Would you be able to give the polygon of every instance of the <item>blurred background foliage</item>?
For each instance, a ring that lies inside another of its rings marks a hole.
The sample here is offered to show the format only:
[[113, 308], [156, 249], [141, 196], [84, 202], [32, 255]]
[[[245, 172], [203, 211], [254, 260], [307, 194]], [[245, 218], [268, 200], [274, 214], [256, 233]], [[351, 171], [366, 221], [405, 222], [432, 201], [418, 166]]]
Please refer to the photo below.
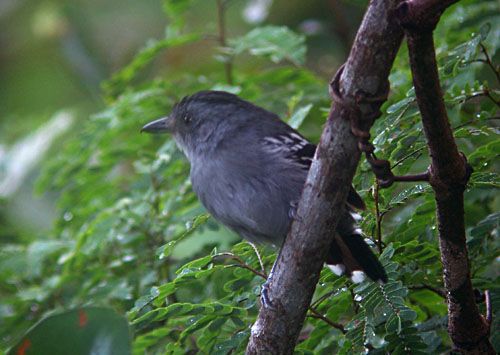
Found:
[[[259, 306], [260, 286], [275, 257], [275, 251], [260, 245], [257, 251], [208, 217], [189, 187], [187, 163], [169, 138], [139, 135], [141, 125], [168, 113], [175, 101], [200, 89], [220, 89], [234, 92], [279, 114], [313, 141], [317, 141], [329, 108], [328, 81], [346, 58], [367, 1], [204, 0], [88, 1], [3, 1], [0, 5], [1, 80], [0, 95], [0, 351], [15, 346], [27, 348], [26, 338], [52, 323], [43, 322], [25, 337], [29, 327], [51, 314], [82, 307], [108, 306], [129, 319], [133, 353], [242, 353]], [[437, 353], [449, 350], [438, 247], [436, 237], [434, 199], [428, 185], [402, 184], [379, 191], [366, 163], [361, 164], [354, 183], [369, 205], [361, 227], [378, 247], [391, 279], [384, 287], [368, 282], [357, 285], [324, 269], [297, 351], [301, 353]], [[500, 9], [497, 1], [464, 0], [446, 12], [435, 34], [442, 83], [451, 121], [460, 148], [475, 168], [466, 195], [466, 222], [473, 281], [480, 302], [483, 290], [490, 289], [495, 313], [500, 306], [498, 247], [499, 203], [498, 157], [499, 81]], [[391, 95], [371, 133], [380, 156], [391, 160], [397, 174], [423, 171], [428, 165], [428, 157], [412, 86], [406, 49], [403, 45], [391, 73]], [[493, 342], [500, 349], [498, 319], [494, 317]]]

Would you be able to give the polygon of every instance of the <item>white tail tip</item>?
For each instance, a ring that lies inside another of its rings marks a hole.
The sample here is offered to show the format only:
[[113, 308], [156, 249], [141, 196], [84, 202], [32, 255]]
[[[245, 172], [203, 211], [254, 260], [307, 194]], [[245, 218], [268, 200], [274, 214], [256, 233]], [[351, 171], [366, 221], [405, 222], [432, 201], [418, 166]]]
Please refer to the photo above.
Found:
[[336, 264], [334, 265], [328, 265], [328, 266], [333, 273], [338, 276], [340, 276], [344, 274], [346, 267], [345, 269], [345, 265], [341, 264]]
[[366, 276], [364, 272], [362, 271], [356, 270], [352, 272], [351, 278], [352, 282], [356, 283], [360, 283], [364, 281], [366, 278]]

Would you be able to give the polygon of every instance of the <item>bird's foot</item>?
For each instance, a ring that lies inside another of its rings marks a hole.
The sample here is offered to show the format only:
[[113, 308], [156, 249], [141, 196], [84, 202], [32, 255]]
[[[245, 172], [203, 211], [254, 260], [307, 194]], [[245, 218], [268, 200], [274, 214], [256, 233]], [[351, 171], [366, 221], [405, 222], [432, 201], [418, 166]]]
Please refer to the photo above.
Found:
[[298, 220], [296, 221], [302, 222], [302, 220], [298, 213], [297, 214], [298, 206], [299, 201], [294, 201], [290, 203], [290, 207], [288, 212], [288, 216], [293, 220]]
[[262, 306], [267, 309], [276, 310], [276, 308], [273, 304], [269, 296], [270, 278], [272, 276], [272, 272], [266, 281], [262, 284], [261, 289], [261, 293], [260, 297]]

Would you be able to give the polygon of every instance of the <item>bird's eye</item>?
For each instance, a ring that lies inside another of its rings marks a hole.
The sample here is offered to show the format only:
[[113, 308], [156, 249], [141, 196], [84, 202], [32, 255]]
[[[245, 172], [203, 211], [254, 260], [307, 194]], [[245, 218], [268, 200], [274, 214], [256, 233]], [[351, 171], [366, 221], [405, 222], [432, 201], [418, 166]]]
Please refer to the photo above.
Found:
[[189, 123], [191, 121], [191, 117], [187, 115], [186, 114], [183, 118], [183, 119], [185, 123]]

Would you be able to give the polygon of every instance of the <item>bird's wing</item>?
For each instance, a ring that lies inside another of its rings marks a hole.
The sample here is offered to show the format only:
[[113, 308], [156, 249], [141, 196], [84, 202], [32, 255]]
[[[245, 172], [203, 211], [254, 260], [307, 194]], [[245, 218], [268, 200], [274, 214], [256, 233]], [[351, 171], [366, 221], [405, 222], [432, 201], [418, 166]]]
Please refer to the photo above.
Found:
[[[311, 143], [297, 132], [292, 130], [290, 131], [279, 135], [264, 137], [264, 143], [268, 151], [274, 153], [280, 154], [298, 165], [305, 170], [309, 170], [316, 150], [316, 145]], [[353, 208], [363, 210], [366, 208], [364, 201], [356, 191], [352, 185], [347, 196], [347, 204]]]
[[293, 163], [298, 165], [307, 171], [310, 167], [316, 149], [315, 145], [310, 143], [306, 139], [296, 132], [292, 131], [273, 136], [264, 137], [264, 143], [268, 152], [272, 154], [277, 154], [289, 160]]

